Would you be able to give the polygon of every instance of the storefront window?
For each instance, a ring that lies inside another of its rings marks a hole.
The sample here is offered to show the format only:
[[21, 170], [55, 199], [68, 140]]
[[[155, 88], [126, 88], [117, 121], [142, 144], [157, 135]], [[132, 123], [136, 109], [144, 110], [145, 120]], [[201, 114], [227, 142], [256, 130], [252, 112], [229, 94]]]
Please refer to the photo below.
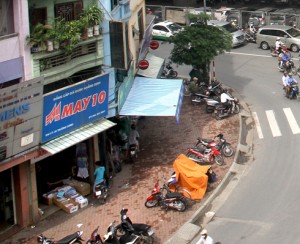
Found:
[[12, 183], [12, 179], [11, 170], [7, 170], [5, 171], [0, 173], [0, 232], [2, 232], [3, 231], [9, 227], [14, 224], [14, 213], [13, 200]]

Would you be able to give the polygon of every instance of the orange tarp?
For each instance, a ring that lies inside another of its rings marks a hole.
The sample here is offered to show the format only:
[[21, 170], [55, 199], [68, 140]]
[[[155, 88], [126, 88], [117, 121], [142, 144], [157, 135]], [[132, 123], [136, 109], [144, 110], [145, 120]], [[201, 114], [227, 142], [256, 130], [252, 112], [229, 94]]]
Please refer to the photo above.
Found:
[[211, 166], [202, 166], [196, 163], [183, 154], [180, 154], [176, 159], [173, 164], [176, 173], [176, 177], [179, 184], [181, 186], [188, 190], [191, 194], [192, 195], [192, 199], [197, 200], [201, 199], [204, 197], [207, 187], [208, 181], [208, 177], [206, 173]]

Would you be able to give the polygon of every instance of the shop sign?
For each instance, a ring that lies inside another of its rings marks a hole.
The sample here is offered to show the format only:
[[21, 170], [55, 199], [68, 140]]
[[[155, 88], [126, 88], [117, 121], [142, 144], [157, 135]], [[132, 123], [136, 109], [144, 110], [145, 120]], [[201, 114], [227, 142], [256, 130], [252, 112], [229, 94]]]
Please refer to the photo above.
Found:
[[106, 74], [95, 77], [65, 88], [46, 95], [44, 97], [42, 129], [42, 143], [53, 139], [64, 134], [72, 131], [84, 125], [106, 116], [108, 112], [108, 98], [109, 78], [109, 74]]
[[23, 82], [0, 90], [0, 139], [1, 147], [0, 153], [2, 160], [23, 152], [29, 149], [39, 145], [40, 141], [42, 107], [43, 95], [43, 77], [39, 77], [34, 79]]

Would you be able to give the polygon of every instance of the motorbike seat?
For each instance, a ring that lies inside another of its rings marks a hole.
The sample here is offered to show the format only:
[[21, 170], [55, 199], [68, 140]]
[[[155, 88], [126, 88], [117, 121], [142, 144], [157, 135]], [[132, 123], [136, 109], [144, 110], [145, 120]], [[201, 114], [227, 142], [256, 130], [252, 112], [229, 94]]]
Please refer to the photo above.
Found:
[[208, 144], [214, 141], [215, 140], [209, 139], [203, 139], [202, 138], [201, 143], [207, 146]]
[[166, 197], [167, 199], [172, 198], [180, 198], [184, 196], [180, 193], [176, 192], [170, 192], [166, 194]]

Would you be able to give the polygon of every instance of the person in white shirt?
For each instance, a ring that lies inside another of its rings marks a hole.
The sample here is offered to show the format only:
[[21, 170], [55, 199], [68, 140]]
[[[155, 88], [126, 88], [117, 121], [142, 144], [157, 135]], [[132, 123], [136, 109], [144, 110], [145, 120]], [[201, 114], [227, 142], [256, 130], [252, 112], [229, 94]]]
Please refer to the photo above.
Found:
[[233, 98], [226, 93], [229, 91], [225, 90], [224, 90], [220, 97], [220, 101], [225, 109], [226, 110], [231, 108], [231, 102], [229, 102], [234, 100], [234, 98]]
[[275, 48], [278, 53], [282, 53], [281, 52], [282, 47], [281, 47], [283, 44], [281, 41], [280, 37], [277, 37], [276, 40], [275, 44]]
[[201, 236], [199, 240], [198, 240], [196, 244], [213, 244], [213, 239], [209, 236], [208, 235], [207, 230], [205, 229], [203, 229], [200, 234]]
[[287, 85], [288, 73], [285, 71], [283, 74], [282, 79], [283, 89], [285, 90]]

